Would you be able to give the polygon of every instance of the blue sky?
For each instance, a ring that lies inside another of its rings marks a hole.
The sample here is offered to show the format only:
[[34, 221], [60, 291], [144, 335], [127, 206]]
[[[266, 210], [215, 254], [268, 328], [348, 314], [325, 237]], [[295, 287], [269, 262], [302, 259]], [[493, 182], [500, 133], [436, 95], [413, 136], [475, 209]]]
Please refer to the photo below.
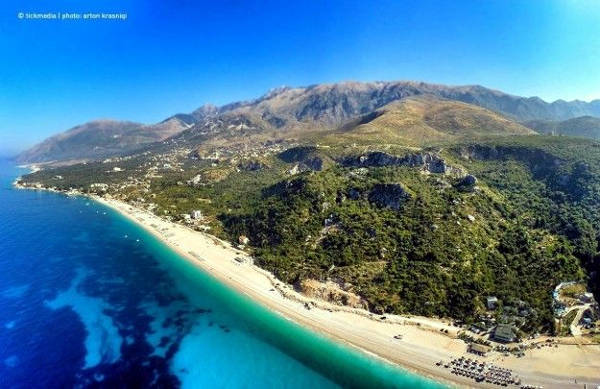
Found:
[[[36, 143], [47, 136], [95, 118], [126, 119], [148, 123], [158, 121], [178, 112], [188, 112], [207, 102], [218, 104], [256, 97], [271, 88], [283, 85], [297, 86], [346, 80], [415, 80], [451, 84], [478, 84], [525, 96], [537, 95], [547, 100], [600, 98], [600, 2], [595, 0], [349, 1], [260, 1], [122, 0], [1, 0], [0, 8], [0, 152], [13, 152]], [[103, 12], [127, 12], [127, 21], [52, 21], [18, 20], [18, 12]]]

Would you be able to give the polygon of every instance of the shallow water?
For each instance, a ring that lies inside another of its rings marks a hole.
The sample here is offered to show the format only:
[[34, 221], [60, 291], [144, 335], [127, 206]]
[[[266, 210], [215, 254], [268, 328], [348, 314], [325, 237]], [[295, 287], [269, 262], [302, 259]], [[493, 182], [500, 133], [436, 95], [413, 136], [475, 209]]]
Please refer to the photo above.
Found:
[[5, 162], [0, 162], [0, 328], [0, 387], [25, 388], [156, 386], [194, 388], [219, 387], [284, 387], [289, 388], [324, 387], [407, 387], [436, 388], [441, 385], [401, 370], [333, 342], [288, 321], [229, 289], [181, 258], [145, 231], [110, 209], [84, 198], [72, 198], [48, 192], [11, 189], [10, 182], [21, 172]]

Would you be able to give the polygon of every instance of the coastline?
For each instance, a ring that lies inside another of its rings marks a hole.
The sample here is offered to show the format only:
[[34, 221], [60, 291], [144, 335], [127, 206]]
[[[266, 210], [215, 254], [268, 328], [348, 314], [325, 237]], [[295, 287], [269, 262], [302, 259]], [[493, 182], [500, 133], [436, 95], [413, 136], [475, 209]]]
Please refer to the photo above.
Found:
[[[524, 358], [507, 357], [495, 352], [486, 358], [479, 358], [467, 352], [467, 345], [455, 336], [459, 329], [439, 320], [422, 317], [387, 315], [385, 320], [365, 310], [339, 306], [304, 296], [275, 278], [272, 274], [252, 264], [250, 260], [239, 262], [236, 257], [248, 258], [247, 254], [234, 248], [230, 244], [212, 236], [163, 219], [149, 212], [120, 201], [92, 195], [88, 197], [114, 210], [140, 226], [167, 245], [185, 259], [220, 281], [262, 305], [286, 318], [325, 336], [422, 376], [428, 377], [445, 384], [464, 387], [499, 387], [491, 384], [477, 383], [471, 379], [451, 374], [449, 370], [436, 366], [436, 362], [449, 360], [463, 356], [488, 362], [501, 367], [509, 368], [522, 379], [523, 384], [550, 387], [565, 387], [582, 388], [583, 384], [600, 385], [597, 373], [600, 369], [600, 346], [560, 345], [558, 350], [551, 349], [528, 350]], [[449, 330], [449, 335], [441, 334], [441, 329]], [[394, 339], [400, 333], [403, 339]]]

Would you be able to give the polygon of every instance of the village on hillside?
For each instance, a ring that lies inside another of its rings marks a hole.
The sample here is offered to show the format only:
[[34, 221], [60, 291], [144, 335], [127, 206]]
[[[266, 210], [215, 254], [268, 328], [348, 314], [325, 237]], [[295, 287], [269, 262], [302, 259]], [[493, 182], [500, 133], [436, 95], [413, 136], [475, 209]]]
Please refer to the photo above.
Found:
[[480, 356], [484, 356], [493, 351], [501, 352], [506, 356], [513, 355], [520, 357], [524, 356], [524, 352], [529, 349], [538, 349], [544, 347], [558, 347], [558, 343], [567, 344], [584, 344], [597, 343], [600, 337], [600, 312], [599, 305], [592, 293], [587, 290], [585, 283], [573, 281], [559, 283], [552, 293], [555, 321], [554, 336], [541, 335], [536, 333], [528, 335], [524, 334], [519, 331], [520, 324], [527, 315], [536, 314], [522, 301], [518, 301], [516, 305], [504, 305], [496, 296], [488, 296], [486, 300], [487, 313], [481, 316], [482, 320], [469, 326], [458, 323], [454, 323], [464, 328], [459, 333], [459, 337], [469, 343], [469, 351]]

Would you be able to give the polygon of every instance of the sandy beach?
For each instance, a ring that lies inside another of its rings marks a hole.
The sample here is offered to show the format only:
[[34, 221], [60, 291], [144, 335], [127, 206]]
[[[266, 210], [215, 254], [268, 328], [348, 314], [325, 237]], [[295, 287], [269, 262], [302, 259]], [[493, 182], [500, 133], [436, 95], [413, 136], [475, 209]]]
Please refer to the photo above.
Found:
[[[477, 357], [467, 351], [467, 344], [455, 337], [459, 329], [443, 321], [421, 317], [386, 315], [385, 320], [364, 310], [338, 306], [322, 301], [315, 301], [294, 291], [292, 287], [281, 283], [270, 273], [253, 265], [245, 253], [210, 235], [162, 219], [150, 213], [120, 201], [93, 196], [95, 200], [112, 208], [135, 222], [167, 244], [180, 255], [229, 286], [289, 319], [327, 336], [407, 369], [449, 384], [464, 387], [499, 387], [455, 375], [441, 366], [436, 366], [436, 362], [449, 360], [463, 356], [512, 369], [514, 374], [521, 378], [523, 384], [542, 386], [546, 388], [583, 388], [585, 383], [589, 389], [600, 385], [600, 345], [560, 345], [556, 348], [547, 348], [528, 350], [523, 358], [492, 353], [485, 357]], [[448, 334], [441, 333], [441, 329], [448, 330]], [[236, 257], [246, 258], [242, 263]], [[395, 339], [395, 335], [401, 335], [401, 339]]]

